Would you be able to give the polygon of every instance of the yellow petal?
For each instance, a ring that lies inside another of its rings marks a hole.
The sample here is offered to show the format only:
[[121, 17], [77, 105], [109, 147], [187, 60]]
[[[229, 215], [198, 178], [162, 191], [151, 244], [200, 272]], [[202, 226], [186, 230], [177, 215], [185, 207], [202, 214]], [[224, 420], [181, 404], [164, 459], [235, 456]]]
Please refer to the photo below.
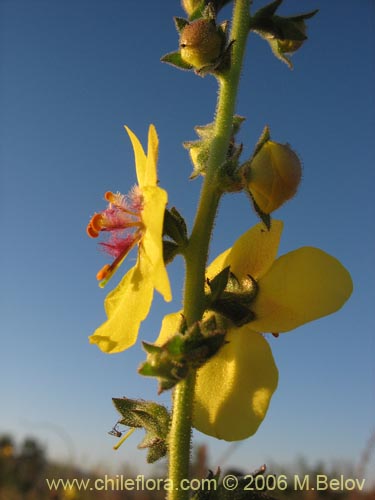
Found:
[[166, 301], [171, 301], [171, 293], [169, 281], [163, 258], [163, 251], [162, 234], [165, 208], [167, 203], [167, 192], [159, 187], [145, 186], [142, 191], [144, 200], [144, 208], [142, 212], [142, 220], [145, 227], [144, 235], [141, 242], [142, 254], [141, 261], [147, 260], [154, 286], [163, 296]]
[[257, 331], [266, 332], [284, 332], [295, 328], [303, 324], [334, 312], [341, 308], [350, 296], [352, 292], [352, 281], [348, 272], [337, 259], [319, 249], [311, 247], [303, 247], [278, 258], [267, 274], [258, 282], [259, 288], [258, 294], [251, 308], [256, 316], [255, 322], [251, 322], [251, 328]]
[[142, 275], [140, 268], [137, 264], [136, 266], [129, 270], [115, 289], [109, 293], [105, 300], [105, 308], [108, 319], [99, 327], [90, 338], [90, 343], [97, 344], [102, 351], [108, 353], [113, 353], [120, 352], [132, 346], [135, 342], [137, 338], [140, 324], [146, 317], [150, 309], [153, 295], [153, 285], [151, 277], [147, 275]]
[[140, 142], [134, 133], [126, 126], [124, 127], [128, 134], [132, 144], [135, 158], [136, 173], [138, 181], [138, 185], [141, 187], [145, 185], [146, 167], [147, 160], [146, 155], [142, 146]]
[[254, 434], [265, 416], [273, 393], [276, 389], [278, 380], [278, 373], [269, 345], [262, 335], [252, 331], [246, 326], [229, 330], [226, 337], [229, 343], [223, 346], [218, 353], [197, 371], [197, 383], [195, 391], [195, 403], [193, 421], [194, 427], [205, 434], [229, 441], [234, 441], [244, 439]]
[[245, 277], [250, 274], [254, 279], [258, 279], [266, 273], [271, 266], [276, 257], [283, 226], [282, 221], [272, 220], [271, 228], [269, 232], [262, 223], [256, 225], [237, 239], [232, 248], [225, 251], [215, 259], [207, 269], [207, 276], [211, 279], [230, 264], [231, 270], [237, 278]]
[[157, 133], [155, 128], [152, 124], [149, 126], [148, 137], [148, 146], [146, 167], [145, 174], [144, 184], [147, 186], [157, 186], [157, 171], [158, 149], [158, 138]]
[[167, 342], [174, 334], [178, 332], [179, 327], [182, 317], [182, 310], [181, 312], [173, 313], [167, 315], [163, 318], [162, 323], [161, 330], [157, 339], [155, 342], [156, 345], [160, 346]]

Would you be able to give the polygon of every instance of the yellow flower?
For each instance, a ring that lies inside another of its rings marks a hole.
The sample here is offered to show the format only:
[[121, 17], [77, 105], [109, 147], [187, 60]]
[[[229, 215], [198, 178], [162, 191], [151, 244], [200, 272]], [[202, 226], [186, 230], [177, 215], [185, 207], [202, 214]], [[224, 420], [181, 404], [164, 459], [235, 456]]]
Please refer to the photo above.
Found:
[[[352, 282], [349, 274], [337, 259], [316, 248], [304, 247], [288, 253], [276, 259], [283, 223], [273, 220], [270, 232], [265, 230], [263, 224], [258, 224], [240, 237], [232, 247], [217, 257], [207, 269], [207, 275], [211, 280], [223, 269], [228, 266], [240, 282], [251, 276], [257, 283], [258, 293], [249, 307], [254, 314], [254, 320], [240, 327], [229, 324], [226, 336], [227, 344], [223, 346], [217, 354], [198, 370], [193, 421], [194, 427], [204, 433], [228, 441], [240, 440], [248, 437], [256, 432], [266, 413], [273, 393], [277, 389], [278, 373], [269, 345], [261, 333], [268, 332], [279, 333], [291, 330], [303, 324], [334, 312], [341, 308], [352, 293]], [[172, 314], [164, 319], [157, 343], [162, 344], [177, 330], [180, 314]]]
[[171, 301], [171, 290], [163, 258], [162, 230], [167, 197], [166, 191], [157, 186], [157, 177], [158, 137], [154, 126], [150, 125], [148, 135], [148, 150], [146, 155], [138, 139], [132, 131], [126, 127], [134, 150], [138, 186], [132, 190], [130, 195], [126, 197], [120, 194], [106, 193], [105, 197], [109, 202], [108, 208], [102, 212], [94, 215], [88, 226], [88, 234], [93, 237], [98, 236], [100, 231], [111, 233], [109, 242], [102, 245], [116, 259], [111, 265], [106, 265], [96, 276], [105, 284], [117, 269], [132, 247], [138, 244], [138, 255], [136, 264], [125, 275], [117, 287], [106, 296], [105, 309], [108, 318], [94, 333], [90, 338], [90, 343], [97, 344], [102, 351], [112, 353], [123, 351], [133, 345], [136, 341], [140, 324], [146, 318], [151, 306], [154, 288], [160, 292], [166, 301]]

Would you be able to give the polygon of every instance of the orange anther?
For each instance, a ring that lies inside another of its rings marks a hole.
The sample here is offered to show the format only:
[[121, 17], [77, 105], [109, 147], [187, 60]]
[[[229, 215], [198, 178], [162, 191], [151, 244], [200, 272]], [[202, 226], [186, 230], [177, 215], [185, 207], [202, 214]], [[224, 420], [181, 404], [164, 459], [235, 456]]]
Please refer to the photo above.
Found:
[[96, 238], [100, 235], [99, 234], [92, 226], [90, 221], [86, 229], [87, 234], [92, 238]]
[[100, 232], [103, 226], [103, 222], [102, 224], [103, 219], [102, 215], [99, 213], [97, 214], [95, 214], [91, 219], [90, 223], [92, 227], [96, 232]]
[[106, 277], [111, 267], [109, 264], [106, 264], [97, 274], [96, 276], [97, 280], [101, 281], [102, 280]]
[[112, 202], [114, 198], [114, 194], [110, 191], [107, 191], [104, 195], [105, 200], [109, 202]]

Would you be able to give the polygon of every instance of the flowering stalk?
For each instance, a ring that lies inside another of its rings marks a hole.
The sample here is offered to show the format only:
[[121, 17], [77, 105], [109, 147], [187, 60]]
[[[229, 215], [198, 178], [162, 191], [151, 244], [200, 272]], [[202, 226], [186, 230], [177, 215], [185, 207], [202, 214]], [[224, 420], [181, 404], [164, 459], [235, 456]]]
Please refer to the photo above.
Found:
[[[238, 87], [249, 28], [249, 0], [235, 0], [232, 24], [231, 40], [235, 41], [233, 45], [230, 69], [218, 77], [219, 83], [219, 91], [215, 121], [215, 131], [211, 146], [205, 179], [202, 188], [201, 195], [191, 236], [185, 253], [186, 267], [186, 277], [184, 293], [184, 315], [189, 326], [202, 318], [205, 305], [204, 294], [205, 272], [212, 230], [221, 194], [216, 178], [217, 169], [225, 162], [231, 134]], [[189, 477], [190, 449], [195, 373], [180, 382], [175, 389], [169, 443], [169, 477], [176, 488], [182, 480]], [[173, 489], [168, 496], [168, 500], [184, 500], [188, 498], [189, 493], [180, 489]]]

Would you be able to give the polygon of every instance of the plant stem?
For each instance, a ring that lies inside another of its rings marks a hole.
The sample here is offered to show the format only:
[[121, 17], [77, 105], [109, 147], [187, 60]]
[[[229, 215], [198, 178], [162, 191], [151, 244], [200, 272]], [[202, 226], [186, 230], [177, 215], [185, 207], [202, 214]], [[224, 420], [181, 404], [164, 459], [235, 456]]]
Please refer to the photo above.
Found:
[[[214, 139], [212, 141], [207, 169], [193, 228], [185, 256], [186, 262], [186, 277], [184, 295], [184, 315], [188, 325], [200, 320], [204, 312], [205, 296], [204, 288], [205, 280], [205, 273], [212, 230], [220, 199], [222, 193], [216, 181], [216, 171], [225, 162], [232, 131], [232, 125], [240, 76], [249, 28], [249, 0], [235, 0], [234, 5], [231, 39], [235, 41], [233, 45], [230, 70], [219, 77], [219, 93], [216, 111]], [[180, 487], [182, 481], [189, 478], [190, 448], [193, 403], [195, 380], [195, 372], [179, 383], [175, 389], [169, 443], [169, 477], [173, 485], [173, 490], [169, 492], [168, 500], [185, 500], [189, 498], [189, 491], [183, 491]]]

